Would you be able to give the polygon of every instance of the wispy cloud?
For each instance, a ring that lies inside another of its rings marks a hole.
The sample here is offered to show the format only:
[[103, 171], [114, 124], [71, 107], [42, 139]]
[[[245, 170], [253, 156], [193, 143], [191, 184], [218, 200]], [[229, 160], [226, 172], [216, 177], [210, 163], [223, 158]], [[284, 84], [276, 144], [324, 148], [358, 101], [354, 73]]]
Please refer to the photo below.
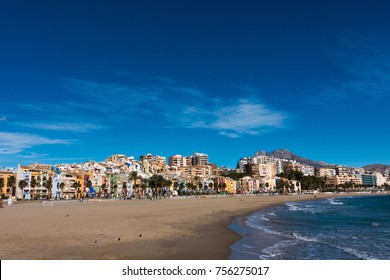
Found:
[[18, 125], [25, 127], [39, 129], [45, 130], [60, 131], [82, 132], [89, 132], [95, 130], [99, 130], [105, 128], [104, 126], [94, 124], [86, 123], [15, 123]]
[[6, 121], [7, 119], [8, 118], [4, 115], [0, 115], [0, 121]]
[[22, 133], [0, 132], [0, 154], [16, 154], [22, 152], [27, 149], [40, 145], [48, 145], [59, 144], [63, 145], [70, 144], [74, 141], [70, 140], [56, 139], [51, 139], [32, 134]]
[[[258, 92], [253, 88], [246, 87], [238, 88], [236, 98], [225, 98], [198, 88], [182, 85], [170, 78], [163, 77], [165, 81], [148, 85], [128, 85], [117, 83], [104, 83], [75, 79], [62, 79], [62, 86], [70, 92], [74, 99], [82, 100], [82, 102], [73, 102], [71, 98], [63, 104], [55, 104], [54, 107], [43, 104], [25, 105], [24, 110], [39, 112], [40, 116], [49, 116], [52, 110], [58, 113], [52, 115], [64, 116], [64, 120], [20, 122], [17, 124], [25, 127], [55, 131], [86, 132], [104, 128], [108, 126], [115, 126], [119, 122], [129, 120], [133, 121], [140, 116], [154, 118], [159, 118], [159, 123], [168, 127], [179, 127], [191, 129], [204, 129], [213, 130], [221, 135], [229, 137], [240, 137], [246, 135], [255, 135], [275, 129], [284, 128], [288, 114], [273, 109], [259, 99], [254, 97]], [[93, 123], [80, 121], [89, 116], [96, 119]]]
[[206, 107], [190, 105], [178, 107], [174, 110], [170, 112], [166, 112], [166, 117], [172, 124], [189, 128], [202, 128], [216, 130], [221, 135], [233, 138], [240, 137], [246, 135], [257, 135], [265, 132], [271, 129], [284, 128], [288, 114], [271, 109], [255, 98], [248, 98], [234, 101], [227, 104], [223, 101], [216, 99], [212, 100]]
[[338, 47], [326, 50], [327, 55], [332, 62], [343, 72], [344, 77], [335, 81], [325, 90], [325, 94], [330, 96], [347, 97], [358, 95], [368, 97], [372, 100], [379, 100], [390, 94], [390, 46], [386, 43], [381, 38], [373, 36], [365, 36], [355, 33], [343, 33]]

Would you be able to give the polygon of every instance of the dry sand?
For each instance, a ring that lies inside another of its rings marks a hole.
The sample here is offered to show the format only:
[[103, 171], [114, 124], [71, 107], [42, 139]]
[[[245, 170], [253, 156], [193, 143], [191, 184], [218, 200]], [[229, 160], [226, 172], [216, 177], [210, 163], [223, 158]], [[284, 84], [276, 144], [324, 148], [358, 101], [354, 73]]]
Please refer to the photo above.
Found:
[[[227, 259], [230, 253], [230, 245], [241, 237], [227, 228], [234, 217], [246, 215], [257, 210], [269, 207], [288, 201], [314, 199], [313, 195], [306, 195], [210, 197], [198, 198], [184, 198], [163, 199], [154, 201], [146, 200], [129, 200], [123, 201], [101, 200], [92, 200], [88, 203], [81, 203], [77, 201], [54, 201], [52, 206], [43, 206], [41, 202], [19, 203], [13, 206], [0, 209], [0, 259], [92, 259]], [[331, 194], [318, 194], [317, 199], [333, 196]]]

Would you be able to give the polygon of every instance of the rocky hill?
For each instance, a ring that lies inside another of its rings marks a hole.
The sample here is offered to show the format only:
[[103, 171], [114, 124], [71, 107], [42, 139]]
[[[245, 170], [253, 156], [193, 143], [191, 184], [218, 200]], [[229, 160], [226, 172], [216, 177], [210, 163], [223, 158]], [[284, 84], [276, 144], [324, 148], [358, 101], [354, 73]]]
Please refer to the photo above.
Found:
[[363, 167], [366, 170], [379, 172], [383, 174], [384, 174], [387, 169], [390, 169], [390, 165], [376, 164], [369, 164], [371, 165], [367, 165]]
[[274, 151], [267, 153], [268, 156], [270, 156], [283, 159], [294, 160], [298, 162], [300, 162], [304, 164], [313, 166], [316, 168], [323, 168], [335, 166], [321, 161], [316, 161], [301, 157], [301, 156], [296, 155], [289, 151], [285, 149], [279, 149]]

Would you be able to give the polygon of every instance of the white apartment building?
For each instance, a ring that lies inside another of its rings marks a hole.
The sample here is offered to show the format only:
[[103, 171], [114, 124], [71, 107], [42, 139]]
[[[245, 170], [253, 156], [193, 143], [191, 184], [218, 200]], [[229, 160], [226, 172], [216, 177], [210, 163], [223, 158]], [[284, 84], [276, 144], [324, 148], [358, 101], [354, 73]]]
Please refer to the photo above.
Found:
[[208, 159], [208, 155], [204, 153], [194, 153], [191, 157], [192, 165], [195, 166], [201, 166], [208, 165], [209, 163]]
[[313, 166], [305, 165], [301, 165], [300, 169], [304, 176], [314, 176], [315, 174], [315, 170]]
[[275, 168], [275, 174], [279, 174], [283, 172], [282, 161], [281, 159], [273, 157], [268, 157], [270, 156], [265, 155], [265, 153], [256, 153], [256, 155], [251, 157], [242, 158], [240, 159], [238, 165], [241, 173], [242, 172], [246, 172], [247, 165], [250, 164], [274, 164]]
[[374, 174], [376, 177], [376, 185], [378, 186], [382, 186], [387, 182], [387, 178], [380, 173], [379, 172], [375, 172]]
[[335, 176], [336, 174], [336, 170], [332, 168], [319, 168], [316, 175], [319, 177], [328, 177]]

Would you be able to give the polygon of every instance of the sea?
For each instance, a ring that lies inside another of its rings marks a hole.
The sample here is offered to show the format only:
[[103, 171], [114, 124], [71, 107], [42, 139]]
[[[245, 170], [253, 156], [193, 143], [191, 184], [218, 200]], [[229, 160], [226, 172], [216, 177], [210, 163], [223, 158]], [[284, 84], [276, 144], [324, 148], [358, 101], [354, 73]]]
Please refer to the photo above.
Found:
[[390, 260], [390, 195], [342, 197], [332, 196], [332, 198], [298, 202], [288, 202], [280, 206], [256, 212], [246, 217], [236, 218], [229, 227], [242, 235], [242, 239], [232, 245], [230, 259], [243, 260], [332, 260]]

